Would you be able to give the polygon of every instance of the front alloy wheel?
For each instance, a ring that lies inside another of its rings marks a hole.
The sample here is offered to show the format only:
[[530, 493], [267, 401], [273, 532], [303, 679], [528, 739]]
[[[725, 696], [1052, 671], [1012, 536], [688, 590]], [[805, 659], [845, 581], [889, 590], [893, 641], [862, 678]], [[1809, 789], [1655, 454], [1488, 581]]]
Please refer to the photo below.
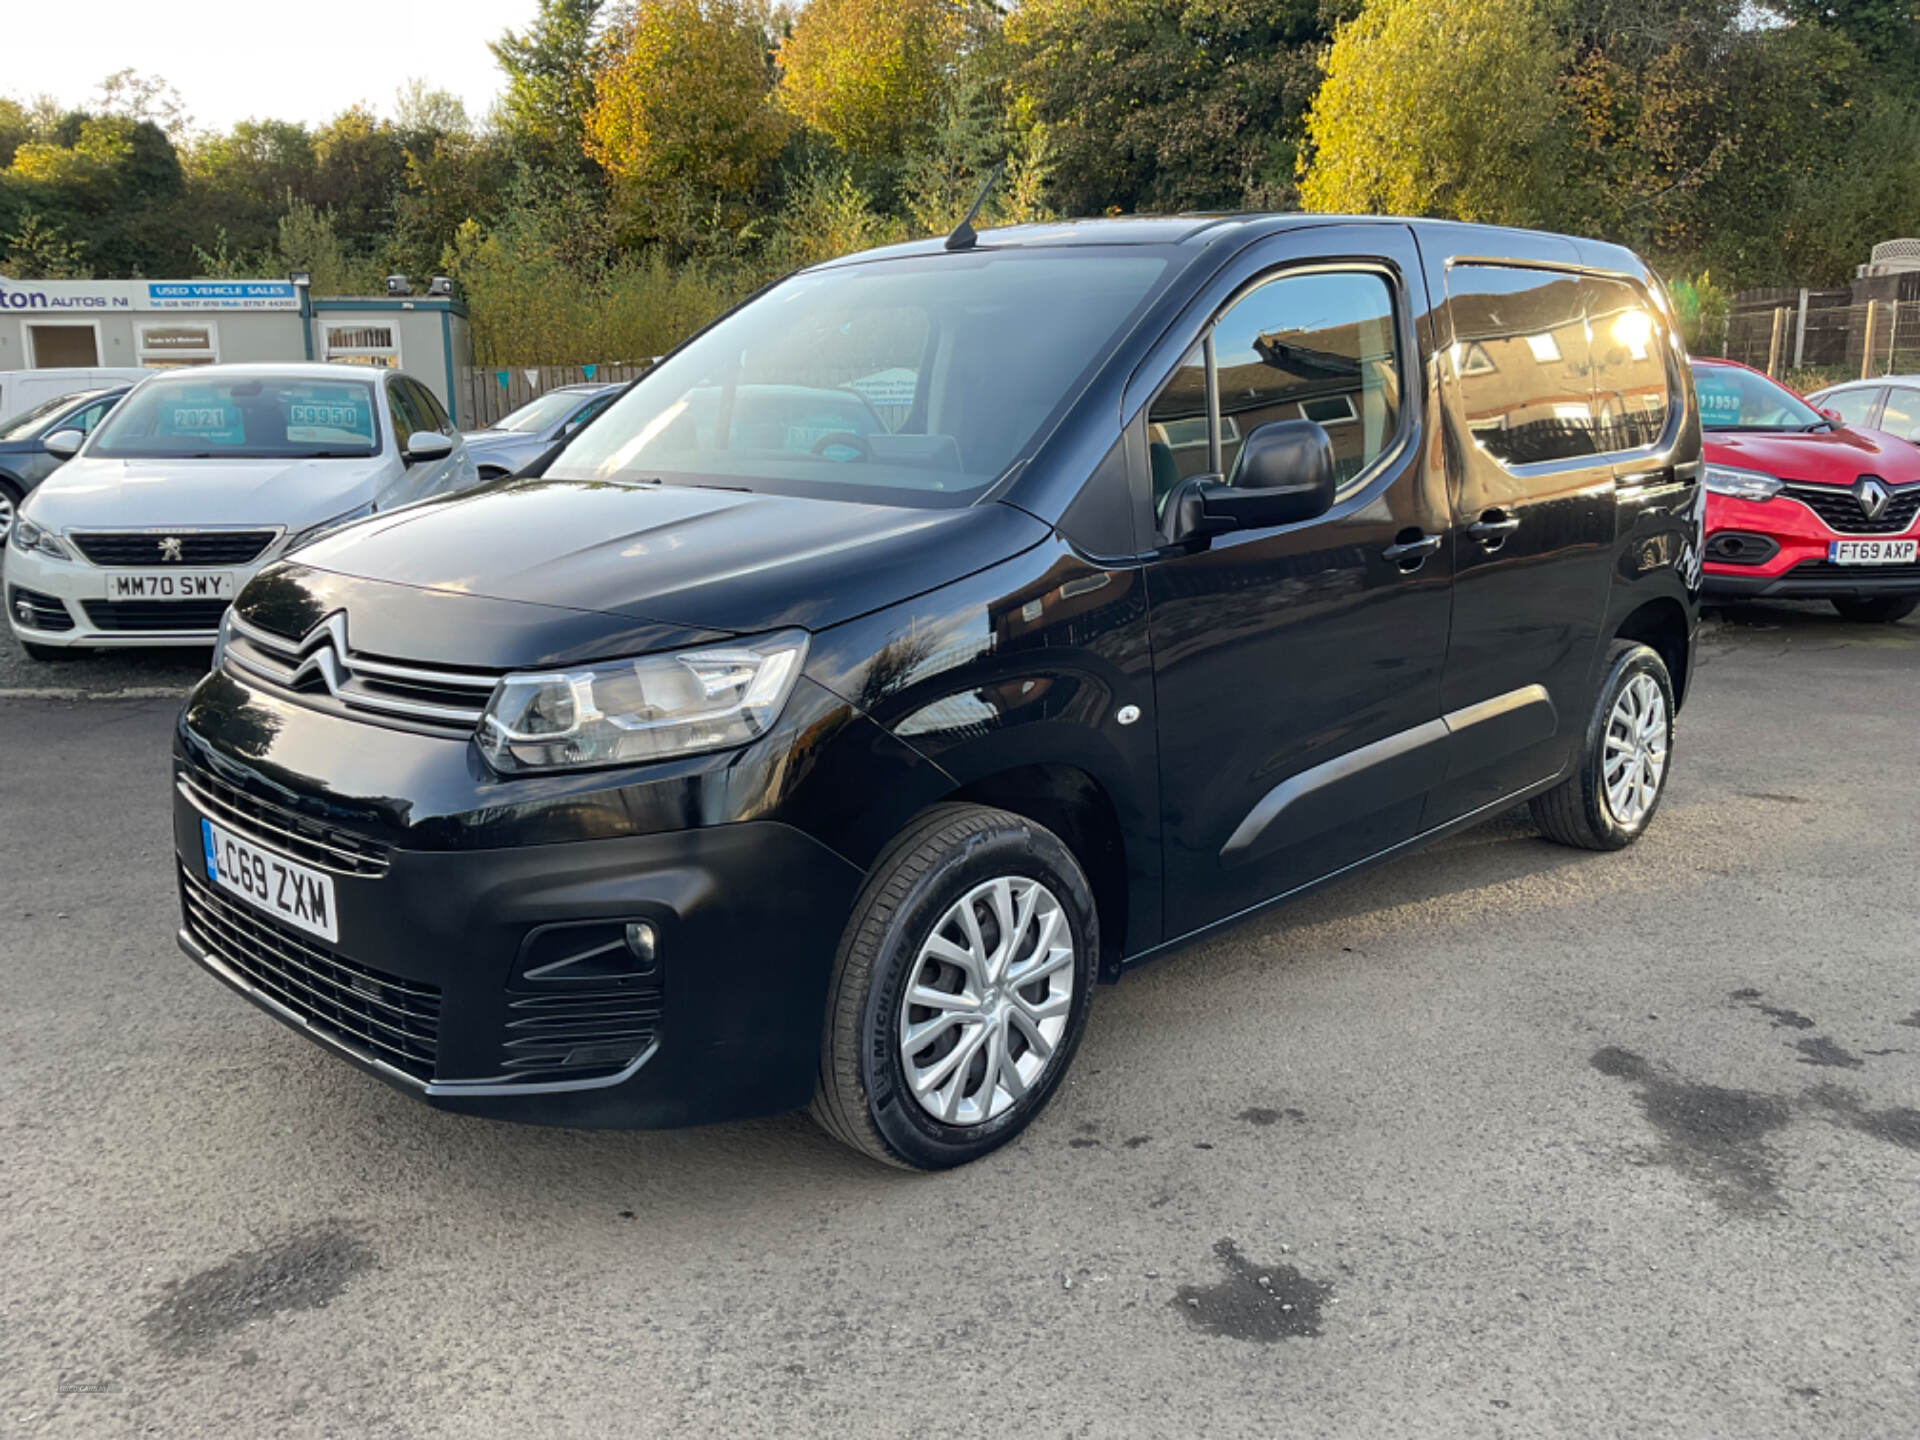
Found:
[[1605, 737], [1604, 772], [1606, 801], [1614, 819], [1623, 827], [1635, 828], [1650, 814], [1665, 777], [1668, 752], [1668, 711], [1663, 693], [1650, 673], [1636, 673], [1621, 689], [1610, 713]]
[[1032, 1090], [1058, 1051], [1073, 1003], [1075, 949], [1061, 904], [1043, 884], [1023, 876], [1005, 874], [974, 887], [943, 915], [921, 948], [899, 1010], [899, 1047], [909, 1091], [927, 1113], [946, 1125], [974, 1126], [1003, 1114]]
[[876, 864], [853, 910], [830, 986], [813, 1116], [833, 1136], [885, 1163], [923, 1170], [945, 1169], [978, 1158], [1009, 1140], [1043, 1107], [1065, 1073], [1085, 1026], [1099, 947], [1097, 913], [1088, 883], [1072, 851], [1052, 832], [1021, 816], [979, 805], [937, 806], [908, 828]]

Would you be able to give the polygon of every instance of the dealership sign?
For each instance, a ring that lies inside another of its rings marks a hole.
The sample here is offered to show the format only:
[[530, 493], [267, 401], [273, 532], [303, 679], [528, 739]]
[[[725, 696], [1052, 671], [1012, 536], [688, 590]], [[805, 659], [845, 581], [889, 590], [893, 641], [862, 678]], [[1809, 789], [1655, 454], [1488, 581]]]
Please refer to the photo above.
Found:
[[98, 313], [104, 311], [164, 311], [299, 310], [298, 291], [288, 280], [103, 281], [81, 280], [15, 281], [0, 275], [0, 314], [25, 311]]

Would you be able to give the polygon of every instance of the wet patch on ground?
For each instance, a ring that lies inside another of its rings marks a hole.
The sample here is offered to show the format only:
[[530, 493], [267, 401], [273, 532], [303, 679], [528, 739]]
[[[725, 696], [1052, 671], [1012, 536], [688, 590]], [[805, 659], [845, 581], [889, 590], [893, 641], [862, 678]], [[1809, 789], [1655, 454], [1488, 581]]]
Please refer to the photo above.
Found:
[[1295, 1107], [1280, 1109], [1261, 1107], [1250, 1107], [1238, 1113], [1235, 1118], [1260, 1127], [1268, 1127], [1285, 1120], [1295, 1123], [1304, 1123], [1307, 1117], [1304, 1111]]
[[1321, 1308], [1331, 1301], [1334, 1285], [1304, 1276], [1292, 1265], [1259, 1266], [1242, 1255], [1232, 1238], [1222, 1238], [1212, 1250], [1227, 1272], [1226, 1278], [1211, 1286], [1186, 1285], [1179, 1287], [1172, 1302], [1193, 1326], [1215, 1336], [1264, 1344], [1321, 1335]]
[[1764, 992], [1756, 989], [1742, 989], [1731, 992], [1730, 998], [1769, 1017], [1776, 1028], [1813, 1029], [1816, 1023], [1812, 1018], [1790, 1009], [1759, 1003]]
[[1836, 1085], [1828, 1084], [1816, 1087], [1807, 1093], [1806, 1100], [1830, 1119], [1859, 1132], [1912, 1151], [1920, 1152], [1920, 1110], [1909, 1107], [1891, 1107], [1870, 1110], [1859, 1094]]
[[1864, 1067], [1864, 1061], [1822, 1035], [1799, 1040], [1794, 1048], [1801, 1053], [1799, 1063], [1813, 1065], [1857, 1069]]
[[1811, 803], [1810, 798], [1788, 793], [1772, 792], [1739, 792], [1742, 798], [1778, 804], [1801, 805]]
[[1894, 1022], [1902, 1026], [1913, 1028], [1920, 1028], [1920, 1010], [1915, 1010], [1908, 1018]]
[[1687, 1082], [1662, 1073], [1643, 1057], [1624, 1048], [1608, 1046], [1594, 1053], [1590, 1062], [1601, 1074], [1631, 1082], [1636, 1088], [1635, 1098], [1644, 1116], [1663, 1139], [1656, 1158], [1700, 1185], [1723, 1209], [1735, 1213], [1767, 1213], [1781, 1208], [1776, 1167], [1764, 1143], [1767, 1136], [1788, 1124], [1790, 1108], [1775, 1096]]
[[252, 1322], [280, 1312], [318, 1309], [340, 1294], [351, 1279], [374, 1264], [373, 1254], [350, 1227], [322, 1224], [277, 1242], [238, 1254], [183, 1281], [169, 1282], [166, 1296], [148, 1312], [143, 1323], [154, 1344], [180, 1355], [202, 1349], [218, 1338]]

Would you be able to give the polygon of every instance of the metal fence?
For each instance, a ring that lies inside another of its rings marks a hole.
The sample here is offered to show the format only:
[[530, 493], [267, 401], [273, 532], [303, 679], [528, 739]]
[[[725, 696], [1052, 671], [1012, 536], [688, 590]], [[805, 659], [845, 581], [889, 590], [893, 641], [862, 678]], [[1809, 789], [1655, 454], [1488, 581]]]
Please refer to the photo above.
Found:
[[461, 367], [456, 374], [458, 424], [465, 430], [483, 429], [538, 396], [562, 385], [586, 383], [624, 383], [646, 372], [652, 361], [634, 364], [625, 362], [590, 365], [481, 368]]
[[1722, 354], [1807, 390], [1844, 380], [1920, 371], [1920, 301], [1872, 300], [1855, 303], [1823, 304], [1782, 303], [1768, 307], [1746, 305], [1729, 315]]

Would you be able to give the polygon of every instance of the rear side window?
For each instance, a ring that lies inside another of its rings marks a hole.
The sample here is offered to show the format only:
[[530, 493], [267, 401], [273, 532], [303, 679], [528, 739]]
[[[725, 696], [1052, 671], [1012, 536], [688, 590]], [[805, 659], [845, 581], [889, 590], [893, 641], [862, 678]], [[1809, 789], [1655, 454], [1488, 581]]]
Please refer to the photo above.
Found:
[[1578, 282], [1585, 296], [1591, 344], [1596, 440], [1602, 454], [1631, 450], [1653, 445], [1664, 433], [1672, 404], [1665, 334], [1652, 305], [1641, 291], [1623, 280], [1588, 275]]
[[1877, 429], [1903, 437], [1911, 437], [1920, 425], [1920, 391], [1905, 387], [1895, 386], [1888, 388], [1885, 405]]
[[1502, 465], [1517, 466], [1599, 454], [1593, 415], [1590, 350], [1580, 278], [1571, 273], [1485, 265], [1457, 265], [1447, 272], [1448, 304], [1454, 330], [1452, 358], [1466, 427], [1474, 443]]
[[1817, 404], [1839, 415], [1842, 424], [1849, 426], [1865, 426], [1882, 391], [1877, 387], [1868, 386], [1837, 391], [1820, 398]]

